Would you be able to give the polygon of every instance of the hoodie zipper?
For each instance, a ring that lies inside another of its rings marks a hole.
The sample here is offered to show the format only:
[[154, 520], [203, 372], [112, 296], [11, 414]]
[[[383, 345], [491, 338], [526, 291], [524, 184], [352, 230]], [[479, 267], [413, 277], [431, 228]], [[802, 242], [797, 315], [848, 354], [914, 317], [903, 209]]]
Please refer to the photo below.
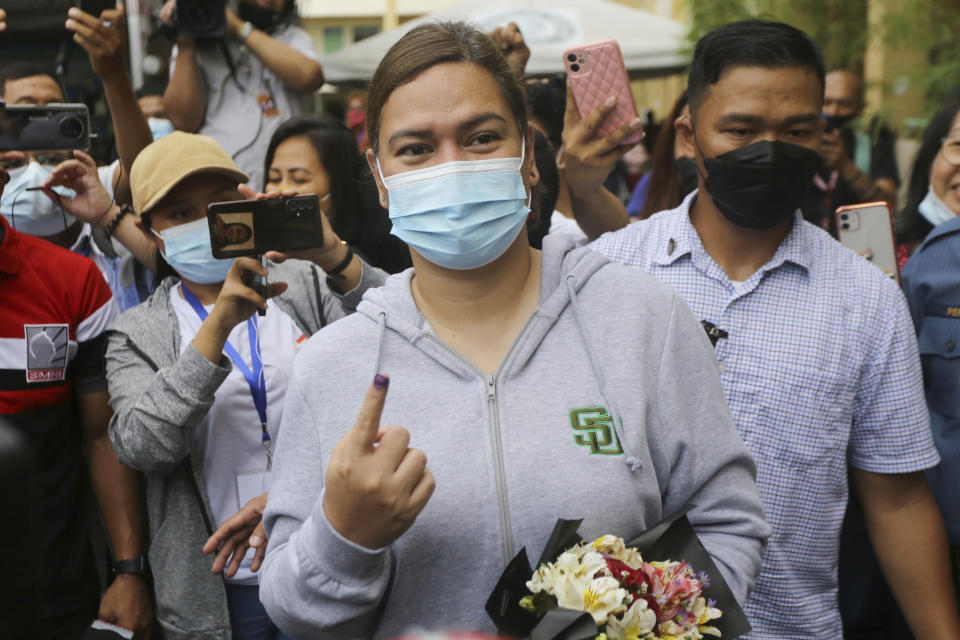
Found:
[[496, 375], [488, 375], [487, 380], [487, 394], [490, 418], [490, 434], [495, 466], [495, 482], [499, 506], [502, 543], [505, 564], [509, 563], [514, 555], [512, 535], [512, 524], [509, 510], [503, 454], [502, 441], [496, 393]]
[[[487, 392], [488, 409], [490, 415], [489, 426], [494, 463], [494, 473], [500, 519], [501, 542], [505, 565], [514, 558], [514, 545], [512, 535], [512, 521], [509, 508], [501, 433], [496, 390], [497, 380], [500, 370], [496, 374], [488, 375], [473, 364], [465, 359], [455, 350], [432, 334], [426, 334], [429, 339], [446, 351], [485, 381]], [[537, 314], [538, 309], [531, 314], [511, 345], [501, 364], [508, 362], [520, 340], [526, 333]]]

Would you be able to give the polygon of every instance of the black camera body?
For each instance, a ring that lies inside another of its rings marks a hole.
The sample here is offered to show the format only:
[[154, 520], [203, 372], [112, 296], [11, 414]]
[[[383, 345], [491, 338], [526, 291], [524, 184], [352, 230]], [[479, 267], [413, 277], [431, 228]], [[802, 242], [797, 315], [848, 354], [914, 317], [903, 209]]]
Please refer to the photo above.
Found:
[[222, 202], [210, 204], [208, 208], [208, 223], [210, 231], [212, 253], [215, 258], [224, 259], [264, 254], [268, 251], [289, 251], [321, 247], [323, 243], [322, 211], [316, 193], [294, 197]]
[[103, 10], [116, 8], [116, 0], [46, 0], [42, 2], [35, 0], [4, 0], [3, 5], [8, 17], [5, 35], [66, 38], [73, 35], [64, 26], [68, 10], [72, 7], [78, 7], [86, 13], [99, 17]]
[[80, 103], [37, 105], [9, 105], [0, 107], [0, 151], [22, 150], [27, 151], [46, 151], [80, 149], [88, 149], [90, 145], [90, 136], [89, 115], [87, 105]]
[[222, 39], [226, 33], [225, 9], [227, 4], [227, 0], [176, 0], [175, 25], [179, 34], [207, 40]]

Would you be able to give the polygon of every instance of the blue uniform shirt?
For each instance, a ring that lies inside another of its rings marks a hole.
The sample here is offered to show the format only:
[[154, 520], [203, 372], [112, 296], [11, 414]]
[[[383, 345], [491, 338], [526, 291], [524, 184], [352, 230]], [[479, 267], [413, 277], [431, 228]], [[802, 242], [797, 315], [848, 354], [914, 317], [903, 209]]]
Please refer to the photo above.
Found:
[[725, 396], [741, 436], [756, 459], [758, 488], [773, 532], [764, 555], [762, 569], [744, 608], [753, 627], [749, 639], [835, 639], [843, 635], [837, 600], [837, 569], [839, 536], [848, 497], [847, 466], [885, 474], [914, 472], [934, 466], [939, 461], [930, 432], [917, 347], [907, 306], [897, 285], [874, 266], [795, 214], [793, 227], [770, 260], [742, 284], [731, 280], [705, 249], [688, 215], [696, 190], [680, 206], [601, 237], [591, 246], [614, 261], [642, 268], [675, 288], [699, 319], [709, 321], [729, 334], [715, 345]]
[[951, 545], [960, 546], [960, 216], [935, 227], [910, 259], [902, 275], [904, 292], [908, 301], [919, 341], [926, 395], [935, 442], [943, 463], [928, 472], [928, 478], [943, 515]]

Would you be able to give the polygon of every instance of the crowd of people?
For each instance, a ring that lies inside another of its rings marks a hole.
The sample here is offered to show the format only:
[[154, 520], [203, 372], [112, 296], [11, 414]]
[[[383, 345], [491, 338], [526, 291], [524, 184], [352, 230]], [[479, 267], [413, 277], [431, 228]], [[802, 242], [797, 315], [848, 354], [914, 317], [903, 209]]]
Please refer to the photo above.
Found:
[[[25, 558], [0, 619], [2, 637], [78, 639], [96, 618], [153, 639], [397, 638], [413, 630], [498, 632], [483, 606], [504, 568], [521, 548], [539, 552], [558, 518], [582, 518], [582, 535], [634, 537], [682, 509], [752, 626], [746, 638], [960, 638], [957, 591], [960, 568], [960, 367], [960, 100], [943, 106], [926, 128], [895, 225], [901, 284], [835, 239], [834, 208], [863, 202], [899, 202], [893, 131], [878, 119], [864, 122], [863, 82], [848, 69], [827, 70], [817, 44], [795, 26], [750, 19], [717, 28], [696, 43], [685, 88], [651, 143], [646, 174], [624, 179], [625, 140], [643, 127], [640, 117], [605, 135], [596, 134], [616, 99], [581, 114], [563, 78], [528, 78], [529, 49], [514, 23], [487, 34], [459, 21], [412, 28], [387, 51], [366, 89], [349, 94], [345, 119], [312, 113], [303, 103], [323, 82], [323, 70], [293, 0], [243, 0], [225, 11], [225, 36], [215, 41], [177, 34], [166, 90], [135, 93], [126, 68], [123, 6], [95, 16], [73, 7], [63, 19], [103, 85], [115, 137], [114, 161], [100, 165], [83, 150], [0, 150], [0, 447], [28, 498], [12, 503], [8, 553]], [[210, 204], [316, 194], [323, 229], [319, 247], [219, 259], [207, 219]], [[7, 106], [64, 103], [65, 91], [51, 64], [0, 61], [0, 90]], [[98, 570], [97, 539], [107, 540], [110, 574]], [[158, 15], [175, 29], [173, 0]]]

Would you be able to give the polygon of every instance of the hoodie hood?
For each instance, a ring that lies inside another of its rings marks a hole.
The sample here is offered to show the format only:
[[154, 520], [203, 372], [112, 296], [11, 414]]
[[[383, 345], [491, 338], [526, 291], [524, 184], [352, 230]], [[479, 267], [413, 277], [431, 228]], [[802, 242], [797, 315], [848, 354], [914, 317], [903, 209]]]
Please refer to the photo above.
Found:
[[[544, 237], [541, 268], [541, 288], [538, 306], [524, 331], [523, 347], [525, 354], [524, 361], [531, 355], [567, 306], [575, 301], [576, 294], [598, 270], [610, 262], [607, 258], [583, 246], [578, 247], [577, 240], [561, 233]], [[415, 272], [412, 268], [389, 278], [384, 286], [367, 291], [357, 309], [360, 314], [369, 318], [381, 326], [376, 372], [381, 370], [384, 332], [389, 328], [413, 344], [417, 344], [426, 336], [432, 336], [428, 323], [416, 305], [411, 292], [411, 282]], [[462, 371], [463, 375], [477, 375], [477, 371], [445, 348], [441, 348], [439, 353], [420, 344], [420, 348], [428, 351], [437, 359], [454, 371]], [[450, 362], [450, 355], [460, 363]]]

